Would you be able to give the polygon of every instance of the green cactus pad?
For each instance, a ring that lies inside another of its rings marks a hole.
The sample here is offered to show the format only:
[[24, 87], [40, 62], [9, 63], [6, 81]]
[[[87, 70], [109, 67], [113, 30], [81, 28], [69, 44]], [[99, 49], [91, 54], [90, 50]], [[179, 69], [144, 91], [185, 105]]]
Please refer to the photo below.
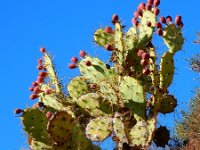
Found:
[[36, 140], [39, 142], [43, 142], [48, 143], [51, 141], [48, 134], [47, 130], [47, 126], [48, 120], [46, 117], [45, 113], [44, 113], [39, 110], [35, 108], [27, 108], [26, 110], [25, 108], [23, 115], [20, 117], [24, 127], [23, 127], [24, 129], [28, 134], [31, 138], [31, 139]]
[[120, 143], [128, 143], [128, 140], [126, 136], [125, 129], [123, 121], [123, 118], [117, 113], [116, 113], [113, 119], [113, 128], [115, 136], [117, 136], [117, 139], [118, 137]]
[[[115, 77], [116, 77], [116, 75], [112, 69], [108, 69], [106, 68], [106, 64], [101, 61], [97, 58], [93, 58], [88, 56], [84, 59], [82, 59], [82, 60], [79, 64], [80, 71], [83, 76], [92, 83], [98, 83], [104, 80], [106, 80], [110, 82], [113, 82]], [[92, 64], [92, 66], [86, 66], [86, 61], [90, 61]]]
[[119, 86], [119, 89], [121, 93], [121, 97], [125, 103], [130, 102], [128, 101], [133, 101], [139, 103], [144, 103], [145, 100], [143, 88], [140, 83], [137, 79], [131, 77], [125, 76], [122, 80]]
[[138, 37], [137, 28], [135, 27], [131, 27], [133, 28], [130, 28], [126, 34], [125, 40], [124, 44], [125, 42], [125, 49], [127, 50], [131, 50], [136, 49], [138, 45], [137, 46], [138, 42]]
[[161, 102], [159, 112], [166, 114], [167, 113], [173, 112], [175, 108], [177, 105], [177, 101], [174, 97], [173, 95], [164, 95], [161, 100]]
[[100, 93], [104, 100], [105, 100], [109, 101], [111, 105], [115, 104], [119, 104], [118, 102], [118, 98], [117, 94], [115, 90], [108, 82], [104, 81], [102, 81], [99, 85], [99, 91], [102, 93]]
[[84, 95], [77, 99], [76, 103], [82, 108], [86, 110], [91, 116], [97, 116], [104, 115], [104, 111], [103, 113], [100, 109], [100, 104], [99, 102], [101, 101], [101, 97], [98, 94], [94, 93], [89, 93], [85, 95]]
[[114, 43], [114, 34], [105, 33], [103, 28], [101, 28], [97, 30], [94, 34], [94, 40], [99, 46], [103, 46], [104, 47], [108, 44], [113, 45]]
[[86, 136], [92, 141], [102, 141], [104, 140], [111, 135], [112, 131], [112, 118], [108, 117], [99, 117], [91, 120], [90, 121], [87, 125], [86, 130]]
[[49, 121], [47, 126], [47, 130], [51, 138], [54, 142], [54, 143], [58, 145], [62, 145], [70, 140], [72, 135], [72, 131], [75, 126], [74, 120], [67, 112], [61, 111], [59, 112], [57, 112]]
[[53, 150], [53, 149], [52, 145], [50, 145], [37, 141], [32, 140], [31, 143], [31, 144], [30, 146], [31, 150]]
[[55, 66], [53, 64], [52, 60], [48, 54], [46, 53], [45, 52], [43, 59], [44, 57], [44, 65], [47, 70], [48, 74], [48, 76], [50, 79], [50, 84], [55, 86], [55, 88], [56, 92], [60, 93], [62, 92], [62, 88], [57, 76], [55, 70]]
[[73, 79], [72, 79], [69, 84], [68, 87], [68, 89], [70, 96], [74, 98], [78, 98], [82, 95], [86, 94], [88, 91], [88, 87], [86, 82], [84, 78], [82, 77], [77, 77]]
[[160, 68], [160, 88], [165, 91], [166, 91], [169, 86], [172, 82], [174, 74], [174, 65], [173, 54], [169, 52], [165, 52], [161, 59]]
[[147, 143], [148, 135], [148, 131], [146, 127], [147, 127], [147, 123], [144, 121], [139, 121], [134, 127], [130, 129], [129, 133], [127, 135], [129, 136], [127, 136], [130, 143], [128, 144], [134, 147], [137, 146], [145, 147]]
[[165, 43], [169, 49], [169, 52], [175, 54], [178, 50], [182, 49], [182, 46], [184, 42], [184, 39], [182, 35], [181, 29], [177, 27], [176, 26], [175, 24], [171, 24], [165, 27], [167, 28], [164, 28], [164, 32], [163, 37]]
[[[153, 37], [152, 36], [154, 30], [154, 26], [156, 21], [156, 17], [152, 11], [145, 10], [144, 12], [143, 10], [143, 17], [141, 17], [140, 25], [139, 28], [140, 32], [139, 37], [139, 45], [144, 46], [147, 44], [148, 44], [149, 40]], [[153, 27], [148, 27], [147, 24], [149, 22], [151, 22], [152, 26]]]

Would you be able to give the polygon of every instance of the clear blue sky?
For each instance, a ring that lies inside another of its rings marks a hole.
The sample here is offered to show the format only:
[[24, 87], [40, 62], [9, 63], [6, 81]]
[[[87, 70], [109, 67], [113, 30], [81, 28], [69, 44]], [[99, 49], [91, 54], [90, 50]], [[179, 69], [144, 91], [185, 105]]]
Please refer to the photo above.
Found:
[[[131, 19], [137, 6], [142, 1], [138, 0], [103, 0], [99, 1], [91, 0], [84, 1], [80, 0], [61, 0], [57, 1], [49, 0], [0, 0], [0, 65], [1, 69], [0, 74], [0, 133], [0, 150], [18, 150], [26, 145], [26, 138], [21, 126], [19, 118], [14, 117], [13, 112], [15, 107], [24, 108], [34, 103], [29, 100], [29, 93], [28, 88], [35, 79], [38, 72], [36, 71], [37, 59], [42, 56], [39, 52], [40, 46], [45, 46], [52, 55], [55, 56], [55, 61], [59, 75], [66, 81], [79, 73], [66, 68], [72, 56], [77, 55], [80, 49], [84, 49], [90, 54], [101, 58], [106, 61], [108, 53], [103, 50], [98, 48], [93, 42], [93, 32], [101, 26], [111, 25], [110, 21], [112, 14], [117, 13], [121, 19], [124, 25], [131, 26]], [[186, 101], [193, 96], [192, 90], [199, 85], [199, 80], [193, 80], [199, 76], [188, 69], [188, 62], [184, 61], [194, 54], [200, 52], [200, 46], [193, 44], [192, 41], [196, 39], [196, 32], [200, 30], [199, 8], [200, 0], [181, 1], [169, 0], [161, 0], [161, 15], [165, 16], [170, 15], [174, 17], [178, 14], [183, 16], [184, 26], [183, 31], [186, 41], [184, 45], [183, 51], [178, 52], [176, 56], [176, 74], [170, 92], [175, 95], [179, 102], [178, 108], [186, 109]], [[161, 122], [169, 124], [169, 127], [173, 127], [174, 114], [163, 117]], [[163, 43], [158, 42], [156, 46], [161, 47]], [[176, 115], [175, 119], [181, 114]]]

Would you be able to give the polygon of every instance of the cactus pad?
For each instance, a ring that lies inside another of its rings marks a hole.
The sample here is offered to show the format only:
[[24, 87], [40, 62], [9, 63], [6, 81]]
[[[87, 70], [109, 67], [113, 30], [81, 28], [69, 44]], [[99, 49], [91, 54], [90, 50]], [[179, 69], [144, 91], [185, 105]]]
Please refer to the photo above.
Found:
[[[104, 80], [109, 80], [107, 81], [113, 82], [116, 75], [115, 74], [113, 70], [109, 69], [106, 68], [106, 64], [101, 61], [97, 58], [92, 58], [88, 56], [89, 57], [87, 57], [80, 62], [79, 65], [80, 71], [83, 76], [92, 83], [98, 83]], [[86, 63], [88, 61], [89, 61], [93, 64], [91, 66], [87, 66]]]
[[87, 125], [86, 130], [86, 135], [88, 138], [89, 139], [93, 141], [102, 141], [106, 139], [107, 137], [111, 135], [112, 131], [112, 118], [106, 117], [99, 117], [91, 120], [90, 121]]
[[178, 50], [182, 49], [182, 46], [184, 42], [184, 37], [183, 39], [182, 33], [180, 28], [177, 28], [175, 24], [171, 24], [165, 27], [167, 28], [164, 29], [164, 33], [163, 38], [165, 43], [169, 48], [169, 52], [175, 54]]
[[164, 90], [165, 92], [171, 83], [173, 79], [174, 73], [174, 63], [173, 54], [172, 54], [169, 52], [165, 52], [161, 59], [160, 68], [160, 88]]
[[50, 145], [48, 145], [44, 143], [37, 141], [32, 140], [30, 146], [31, 150], [53, 150], [53, 147]]
[[86, 94], [88, 91], [88, 87], [86, 82], [84, 78], [82, 77], [77, 77], [73, 79], [72, 79], [69, 84], [68, 87], [68, 89], [70, 96], [74, 98], [78, 98], [82, 95]]
[[22, 122], [24, 126], [24, 129], [33, 140], [36, 139], [37, 139], [38, 142], [43, 142], [47, 143], [51, 141], [50, 140], [47, 130], [47, 124], [48, 120], [45, 115], [45, 113], [44, 113], [39, 110], [35, 108], [27, 108], [26, 110], [25, 108], [23, 115], [21, 117]]
[[52, 117], [48, 123], [47, 128], [47, 130], [50, 136], [55, 143], [55, 144], [60, 145], [64, 144], [65, 143], [69, 141], [72, 135], [72, 131], [75, 125], [73, 119], [67, 112], [61, 111], [59, 112], [58, 112]]
[[113, 45], [114, 43], [114, 34], [106, 33], [105, 33], [103, 28], [101, 28], [97, 30], [94, 34], [94, 40], [99, 46], [103, 46], [104, 47], [108, 44]]
[[174, 97], [173, 95], [164, 95], [162, 99], [161, 98], [161, 102], [159, 112], [166, 114], [167, 113], [173, 112], [175, 108], [177, 105], [177, 101]]
[[133, 28], [130, 28], [126, 34], [125, 43], [125, 49], [128, 50], [132, 50], [136, 48], [138, 43], [138, 37], [137, 28], [135, 27], [131, 27]]

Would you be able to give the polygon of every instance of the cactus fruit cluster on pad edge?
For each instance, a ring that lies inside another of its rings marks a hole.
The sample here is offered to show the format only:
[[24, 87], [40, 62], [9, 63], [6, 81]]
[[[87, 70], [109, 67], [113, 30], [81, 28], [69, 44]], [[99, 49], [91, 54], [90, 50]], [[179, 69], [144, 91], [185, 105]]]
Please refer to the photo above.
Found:
[[[40, 72], [37, 77], [37, 81], [33, 82], [29, 90], [33, 92], [30, 96], [31, 100], [39, 99], [33, 107], [24, 109], [16, 109], [15, 113], [20, 115], [24, 130], [28, 135], [28, 142], [32, 150], [90, 150], [101, 149], [92, 142], [100, 142], [111, 136], [116, 145], [118, 150], [127, 149], [147, 149], [151, 145], [153, 141], [159, 146], [164, 147], [168, 142], [170, 135], [166, 127], [162, 126], [156, 128], [157, 118], [158, 113], [166, 114], [174, 111], [178, 101], [168, 92], [168, 88], [172, 82], [174, 74], [174, 54], [181, 49], [184, 42], [181, 30], [183, 24], [181, 16], [176, 16], [174, 23], [171, 16], [163, 17], [157, 17], [160, 12], [158, 7], [160, 0], [148, 0], [148, 2], [139, 4], [138, 8], [134, 13], [134, 17], [132, 21], [133, 26], [127, 32], [123, 32], [123, 26], [116, 14], [112, 16], [112, 22], [115, 28], [107, 27], [98, 29], [94, 34], [94, 40], [98, 45], [103, 47], [111, 53], [110, 59], [111, 65], [106, 64], [97, 58], [91, 57], [84, 50], [80, 51], [80, 60], [76, 57], [72, 57], [71, 62], [68, 67], [71, 69], [79, 68], [81, 75], [72, 79], [67, 87], [68, 91], [67, 95], [62, 92], [62, 86], [56, 74], [52, 60], [44, 48], [40, 49], [44, 56], [43, 58], [38, 60], [38, 64], [37, 68]], [[168, 49], [162, 56], [158, 65], [156, 50], [152, 42], [152, 37], [154, 33], [162, 38]]]

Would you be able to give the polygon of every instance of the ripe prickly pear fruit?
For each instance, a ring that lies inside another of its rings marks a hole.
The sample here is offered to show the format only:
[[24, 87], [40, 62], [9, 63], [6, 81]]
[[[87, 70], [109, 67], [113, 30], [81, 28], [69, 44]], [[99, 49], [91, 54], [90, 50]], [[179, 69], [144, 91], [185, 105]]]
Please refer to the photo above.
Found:
[[113, 45], [107, 44], [105, 47], [105, 49], [109, 51], [113, 51], [114, 50], [112, 46]]
[[119, 18], [117, 14], [114, 14], [112, 17], [112, 23], [115, 24], [115, 23], [119, 22]]
[[167, 16], [166, 18], [166, 22], [171, 24], [172, 22], [172, 17], [171, 16]]
[[97, 85], [95, 84], [90, 84], [90, 88], [92, 89], [96, 89], [97, 87]]
[[160, 22], [156, 22], [155, 25], [156, 28], [162, 28], [162, 24]]
[[44, 78], [42, 77], [38, 77], [37, 80], [38, 85], [39, 84], [44, 83]]
[[43, 60], [42, 59], [38, 59], [37, 63], [38, 61], [38, 64], [41, 64]]
[[154, 7], [156, 7], [160, 4], [160, 0], [154, 0]]
[[148, 0], [147, 2], [151, 5], [153, 5], [154, 1], [155, 0]]
[[160, 12], [160, 9], [156, 8], [154, 8], [154, 13], [157, 17]]
[[177, 26], [180, 28], [182, 28], [184, 25], [182, 21], [181, 21], [179, 25]]
[[150, 54], [148, 53], [143, 53], [142, 55], [142, 59], [149, 59], [150, 58]]
[[145, 3], [140, 3], [138, 7], [138, 10], [144, 10], [145, 8]]
[[41, 47], [40, 50], [41, 53], [45, 53], [46, 51], [47, 50], [43, 47]]
[[151, 21], [147, 22], [147, 26], [150, 27], [152, 26], [151, 22], [149, 22]]
[[145, 59], [141, 59], [140, 63], [142, 66], [146, 66], [150, 63], [147, 62], [149, 61]]
[[29, 90], [30, 91], [34, 91], [34, 87], [30, 87]]
[[156, 31], [159, 36], [163, 36], [163, 30], [160, 28]]
[[71, 64], [68, 65], [68, 68], [71, 69], [75, 69], [77, 67], [76, 64], [71, 63]]
[[182, 17], [180, 16], [176, 16], [175, 20], [175, 24], [180, 25]]
[[134, 14], [135, 19], [136, 18], [140, 16], [139, 13], [139, 11], [135, 11]]
[[31, 94], [29, 98], [31, 99], [29, 100], [33, 100], [37, 98], [38, 98], [38, 94], [34, 93], [35, 94]]
[[42, 70], [43, 68], [43, 66], [42, 65], [38, 65], [37, 68], [37, 70]]
[[48, 73], [46, 72], [40, 72], [39, 75], [39, 77], [45, 78], [46, 77]]
[[53, 115], [53, 113], [49, 111], [46, 113], [46, 116], [49, 120]]
[[148, 75], [150, 74], [150, 72], [149, 68], [145, 68], [142, 70], [143, 74]]
[[90, 61], [86, 61], [85, 64], [87, 66], [92, 66], [92, 63]]
[[52, 94], [53, 91], [51, 89], [47, 89], [45, 92], [46, 95], [48, 95]]
[[79, 57], [83, 57], [82, 58], [86, 56], [86, 52], [84, 50], [80, 50], [79, 55], [81, 56]]
[[78, 62], [78, 58], [76, 57], [72, 57], [71, 60], [72, 63], [77, 63]]
[[139, 20], [138, 22], [137, 18], [134, 17], [132, 20], [132, 24], [137, 27], [138, 27], [139, 23]]
[[42, 92], [41, 91], [39, 87], [40, 86], [38, 86], [34, 88], [34, 93], [38, 94]]
[[137, 55], [138, 57], [142, 57], [142, 55], [144, 52], [144, 50], [140, 50], [142, 49], [138, 50]]
[[166, 23], [166, 20], [164, 16], [163, 16], [161, 17], [160, 18], [160, 22], [164, 24]]
[[112, 28], [108, 26], [106, 28], [105, 26], [104, 32], [106, 33], [113, 34], [114, 33]]
[[37, 82], [36, 82], [32, 82], [32, 84], [34, 87], [39, 85], [38, 84]]
[[147, 11], [148, 9], [150, 11], [152, 9], [152, 5], [148, 3], [147, 3], [145, 7]]
[[14, 110], [14, 114], [22, 114], [20, 113], [25, 112], [21, 109], [17, 108]]

